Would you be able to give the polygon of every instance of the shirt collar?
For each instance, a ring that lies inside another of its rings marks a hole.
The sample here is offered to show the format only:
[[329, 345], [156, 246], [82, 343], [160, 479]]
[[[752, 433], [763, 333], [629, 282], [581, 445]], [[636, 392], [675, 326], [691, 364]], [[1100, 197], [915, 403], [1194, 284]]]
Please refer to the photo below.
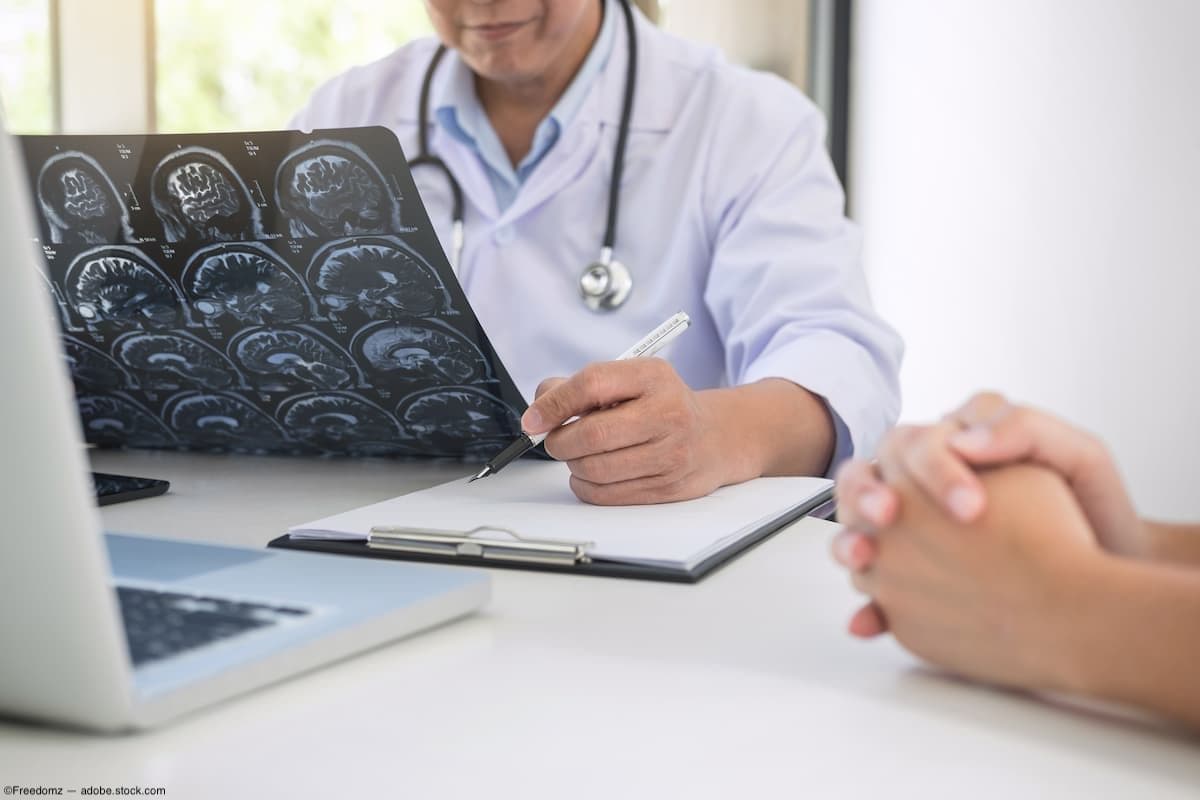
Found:
[[[476, 94], [473, 73], [456, 52], [450, 51], [435, 86], [434, 114], [438, 123], [455, 138], [481, 153], [499, 148], [499, 141]], [[600, 31], [590, 51], [566, 90], [536, 130], [533, 147], [520, 168], [536, 162], [575, 118], [606, 64], [613, 49], [618, 10], [613, 0], [604, 0], [604, 17]]]

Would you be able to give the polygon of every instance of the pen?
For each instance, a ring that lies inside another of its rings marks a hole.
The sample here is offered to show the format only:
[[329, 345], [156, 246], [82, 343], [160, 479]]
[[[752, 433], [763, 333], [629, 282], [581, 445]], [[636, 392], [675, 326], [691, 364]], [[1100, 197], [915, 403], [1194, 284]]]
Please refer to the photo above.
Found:
[[[690, 317], [684, 312], [679, 312], [664, 322], [619, 356], [614, 360], [622, 360], [641, 357], [652, 357], [690, 326]], [[532, 435], [523, 432], [516, 440], [485, 464], [481, 471], [470, 479], [468, 483], [496, 473], [509, 463], [539, 444], [545, 439], [549, 432]], [[562, 424], [568, 424], [576, 418], [572, 418]]]

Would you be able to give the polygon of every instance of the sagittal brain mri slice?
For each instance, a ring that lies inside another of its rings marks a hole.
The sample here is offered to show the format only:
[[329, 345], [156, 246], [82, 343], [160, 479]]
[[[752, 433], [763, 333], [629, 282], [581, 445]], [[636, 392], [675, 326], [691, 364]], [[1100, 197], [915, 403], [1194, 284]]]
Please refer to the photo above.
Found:
[[66, 360], [76, 388], [77, 393], [98, 393], [137, 387], [136, 382], [127, 370], [102, 351], [86, 343], [72, 337], [63, 335], [62, 339]]
[[181, 149], [165, 157], [155, 168], [151, 181], [151, 201], [168, 242], [209, 242], [254, 240], [264, 238], [260, 212], [246, 184], [227, 160], [217, 152], [203, 147], [191, 147]]
[[141, 376], [141, 388], [155, 390], [176, 390], [184, 388], [199, 388], [217, 390], [233, 387], [240, 383], [238, 372], [222, 353], [206, 343], [185, 334], [167, 333], [135, 332], [126, 334], [117, 339], [113, 346], [114, 355], [132, 371]]
[[275, 421], [242, 398], [229, 394], [201, 393], [184, 393], [171, 399], [164, 410], [164, 416], [182, 440], [194, 447], [241, 452], [280, 452], [288, 449], [287, 437]]
[[44, 163], [37, 180], [37, 200], [48, 226], [51, 243], [96, 245], [134, 241], [128, 210], [110, 177], [95, 159], [81, 152], [69, 151], [54, 155]]
[[63, 295], [48, 276], [43, 272], [39, 272], [54, 303], [62, 329], [69, 331], [80, 331], [85, 329], [78, 325]]
[[400, 208], [381, 171], [361, 149], [347, 142], [319, 140], [310, 143], [292, 153], [281, 163], [276, 176], [276, 202], [288, 219], [290, 235], [294, 237], [343, 236], [394, 233], [400, 231]]
[[102, 445], [162, 448], [178, 446], [178, 441], [159, 419], [131, 400], [116, 395], [78, 397], [78, 405], [86, 441]]
[[393, 319], [403, 317], [444, 316], [452, 313], [452, 303], [448, 292], [434, 269], [419, 255], [395, 237], [357, 239], [329, 244], [315, 255], [308, 271], [309, 284], [317, 287], [320, 302], [330, 316], [337, 318], [351, 308], [372, 319]]
[[106, 324], [122, 327], [156, 328], [185, 327], [188, 321], [181, 297], [162, 271], [137, 250], [130, 248], [111, 247], [92, 250], [79, 255], [67, 270], [65, 284], [69, 303], [79, 317], [90, 327]]
[[489, 458], [508, 444], [519, 429], [519, 415], [504, 401], [480, 389], [472, 387], [451, 387], [425, 390], [404, 398], [398, 406], [397, 415], [408, 434], [422, 443], [428, 452], [477, 458]]
[[354, 455], [397, 455], [411, 452], [405, 445], [403, 434], [395, 419], [383, 409], [356, 394], [340, 392], [309, 395], [293, 399], [280, 408], [279, 415], [283, 425], [293, 437], [326, 453]]
[[475, 345], [454, 329], [436, 320], [411, 320], [406, 322], [381, 322], [368, 325], [357, 334], [352, 344], [354, 352], [361, 355], [359, 362], [372, 371], [402, 381], [429, 381], [434, 379], [447, 384], [470, 384], [491, 378], [487, 361]]
[[329, 390], [350, 388], [362, 381], [359, 371], [349, 356], [337, 344], [315, 331], [292, 328], [251, 329], [237, 336], [230, 344], [230, 353], [244, 369], [251, 383], [262, 391], [289, 391], [301, 388]]
[[268, 248], [258, 243], [239, 243], [216, 246], [197, 251], [189, 261], [183, 272], [182, 283], [195, 309], [209, 322], [228, 316], [242, 323], [259, 325], [296, 322], [309, 318], [314, 303], [300, 280], [285, 263]]

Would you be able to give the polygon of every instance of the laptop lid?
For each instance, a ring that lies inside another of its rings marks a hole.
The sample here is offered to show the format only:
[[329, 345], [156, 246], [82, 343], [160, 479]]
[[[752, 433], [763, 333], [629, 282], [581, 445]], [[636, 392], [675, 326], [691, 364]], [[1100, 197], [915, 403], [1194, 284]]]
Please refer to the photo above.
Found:
[[92, 495], [79, 424], [48, 291], [40, 276], [30, 201], [18, 154], [0, 109], [0, 266], [6, 279], [0, 297], [0, 369], [6, 389], [0, 395], [0, 512], [4, 517], [0, 545], [0, 708], [6, 713], [98, 727], [113, 727], [128, 718], [132, 704], [129, 666], [101, 532], [100, 520]]

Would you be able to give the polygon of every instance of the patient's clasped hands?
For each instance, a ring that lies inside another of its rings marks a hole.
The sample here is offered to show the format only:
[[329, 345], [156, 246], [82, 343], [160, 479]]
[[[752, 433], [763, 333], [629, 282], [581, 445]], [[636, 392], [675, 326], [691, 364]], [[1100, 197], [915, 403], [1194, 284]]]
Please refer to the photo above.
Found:
[[1048, 414], [1009, 403], [996, 394], [980, 394], [935, 425], [898, 427], [884, 440], [877, 462], [852, 461], [843, 466], [838, 475], [839, 520], [845, 526], [832, 543], [835, 559], [850, 571], [855, 586], [872, 599], [851, 618], [850, 632], [865, 638], [891, 631], [902, 644], [921, 657], [979, 680], [1038, 689], [1094, 691], [1086, 666], [1094, 637], [1104, 635], [1091, 600], [1116, 556], [1147, 557], [1150, 547], [1144, 523], [1138, 518], [1111, 457], [1098, 439]]

